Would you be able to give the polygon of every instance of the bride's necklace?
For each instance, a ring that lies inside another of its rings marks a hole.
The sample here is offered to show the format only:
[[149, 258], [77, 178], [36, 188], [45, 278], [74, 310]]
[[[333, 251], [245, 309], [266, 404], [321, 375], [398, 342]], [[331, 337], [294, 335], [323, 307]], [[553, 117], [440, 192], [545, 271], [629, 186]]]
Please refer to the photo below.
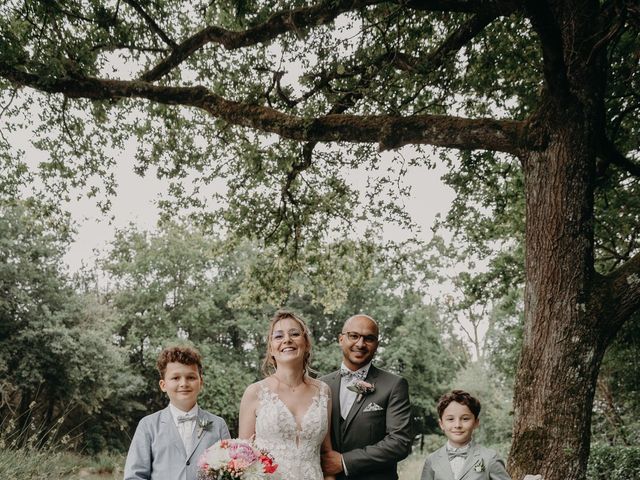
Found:
[[302, 378], [296, 385], [292, 385], [285, 381], [281, 379], [275, 374], [273, 374], [273, 375], [279, 383], [281, 383], [287, 386], [291, 392], [295, 392], [304, 382]]

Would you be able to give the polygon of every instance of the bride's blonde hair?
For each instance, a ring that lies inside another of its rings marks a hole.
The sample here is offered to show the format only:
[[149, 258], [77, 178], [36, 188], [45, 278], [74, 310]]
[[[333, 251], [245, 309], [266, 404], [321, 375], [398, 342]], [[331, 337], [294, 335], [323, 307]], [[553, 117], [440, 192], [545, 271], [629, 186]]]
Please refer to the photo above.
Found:
[[298, 323], [303, 334], [307, 348], [303, 361], [303, 376], [313, 371], [310, 367], [311, 354], [312, 346], [309, 331], [304, 321], [291, 311], [283, 310], [278, 310], [271, 319], [266, 340], [267, 347], [265, 356], [262, 363], [261, 371], [265, 377], [275, 373], [277, 366], [271, 347], [272, 337], [276, 323], [285, 319], [291, 319]]

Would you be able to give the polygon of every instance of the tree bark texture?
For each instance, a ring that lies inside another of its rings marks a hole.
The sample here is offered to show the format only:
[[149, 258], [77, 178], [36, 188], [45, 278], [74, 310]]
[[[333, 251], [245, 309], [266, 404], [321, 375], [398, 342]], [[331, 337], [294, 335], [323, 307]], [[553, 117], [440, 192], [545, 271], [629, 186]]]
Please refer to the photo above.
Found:
[[597, 375], [606, 344], [601, 341], [596, 320], [599, 312], [593, 310], [589, 300], [593, 277], [593, 197], [594, 153], [587, 134], [576, 120], [567, 118], [566, 124], [553, 133], [551, 143], [544, 151], [529, 154], [524, 162], [526, 197], [526, 257], [525, 320], [522, 352], [516, 380], [514, 404], [515, 412], [514, 435], [509, 465], [512, 478], [521, 478], [527, 473], [542, 473], [547, 480], [583, 479], [588, 455], [591, 412]]
[[[584, 480], [589, 453], [592, 409], [598, 374], [603, 356], [618, 327], [612, 311], [606, 311], [608, 283], [594, 271], [594, 190], [596, 175], [597, 138], [602, 130], [605, 70], [595, 46], [598, 30], [588, 10], [573, 2], [530, 2], [529, 9], [543, 45], [547, 98], [536, 124], [548, 142], [542, 150], [529, 150], [522, 158], [525, 176], [526, 214], [526, 257], [525, 318], [522, 350], [515, 384], [513, 441], [509, 465], [512, 478], [521, 478], [528, 473], [541, 473], [546, 480]], [[595, 1], [588, 4], [596, 14]]]

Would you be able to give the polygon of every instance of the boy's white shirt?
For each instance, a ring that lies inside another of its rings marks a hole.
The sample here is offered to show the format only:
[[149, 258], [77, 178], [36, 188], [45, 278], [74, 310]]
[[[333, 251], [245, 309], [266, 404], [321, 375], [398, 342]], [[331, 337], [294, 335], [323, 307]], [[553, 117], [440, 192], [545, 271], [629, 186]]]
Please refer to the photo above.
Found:
[[[197, 402], [189, 412], [184, 412], [171, 403], [169, 403], [169, 408], [174, 422], [177, 428], [185, 447], [185, 451], [189, 452], [191, 447], [191, 439], [197, 422], [196, 422], [198, 414], [198, 407]], [[178, 423], [178, 416], [183, 416], [185, 415], [192, 416], [195, 421]]]
[[198, 409], [199, 408], [197, 402], [194, 407], [187, 412], [181, 410], [171, 403], [169, 403], [169, 407], [175, 424], [178, 425], [178, 416], [186, 415], [193, 416], [197, 419]]
[[[466, 461], [466, 458], [460, 457], [455, 457], [449, 461], [455, 479], [459, 478]], [[447, 450], [455, 450], [469, 448], [471, 441], [461, 447], [456, 447], [451, 444], [448, 440], [446, 446]]]

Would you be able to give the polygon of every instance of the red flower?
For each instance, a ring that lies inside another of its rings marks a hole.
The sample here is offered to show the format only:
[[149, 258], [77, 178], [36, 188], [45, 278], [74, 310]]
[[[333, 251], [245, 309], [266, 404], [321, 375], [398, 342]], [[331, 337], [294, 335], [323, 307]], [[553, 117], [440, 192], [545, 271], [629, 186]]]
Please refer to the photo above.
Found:
[[278, 466], [278, 465], [274, 463], [272, 458], [266, 455], [263, 455], [259, 458], [263, 465], [263, 472], [266, 473], [270, 474], [275, 472]]

